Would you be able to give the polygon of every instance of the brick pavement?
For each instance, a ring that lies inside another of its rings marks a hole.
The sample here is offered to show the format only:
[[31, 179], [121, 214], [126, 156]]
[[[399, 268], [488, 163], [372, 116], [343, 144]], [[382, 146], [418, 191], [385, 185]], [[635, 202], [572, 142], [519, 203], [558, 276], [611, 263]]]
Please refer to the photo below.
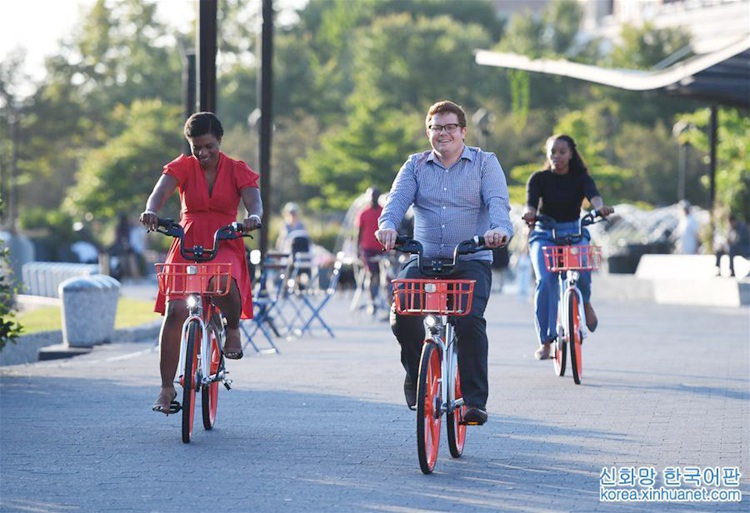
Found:
[[[575, 386], [570, 376], [556, 378], [551, 363], [533, 360], [532, 306], [512, 296], [494, 295], [488, 309], [491, 388], [488, 425], [470, 428], [464, 457], [452, 460], [444, 438], [435, 474], [424, 477], [417, 464], [414, 414], [404, 407], [397, 345], [386, 324], [348, 313], [346, 297], [334, 298], [324, 313], [338, 336], [331, 340], [318, 329], [315, 337], [278, 342], [281, 355], [251, 355], [230, 365], [235, 389], [221, 392], [218, 425], [209, 433], [198, 426], [191, 445], [180, 442], [179, 416], [164, 417], [149, 411], [158, 387], [158, 354], [148, 341], [102, 345], [88, 355], [66, 360], [0, 368], [0, 511], [87, 512], [365, 512], [720, 511], [747, 511], [750, 472], [750, 309], [684, 307], [613, 301], [597, 302], [601, 327], [584, 344], [584, 385]], [[740, 466], [742, 471], [743, 504], [690, 504], [600, 503], [599, 475], [603, 466], [636, 466]]]

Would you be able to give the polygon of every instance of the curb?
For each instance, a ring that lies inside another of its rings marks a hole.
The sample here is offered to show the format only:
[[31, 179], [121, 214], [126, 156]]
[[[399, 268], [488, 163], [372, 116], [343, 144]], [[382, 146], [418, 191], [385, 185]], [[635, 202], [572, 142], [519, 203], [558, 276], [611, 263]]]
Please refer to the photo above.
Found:
[[[38, 361], [65, 358], [87, 353], [93, 350], [96, 346], [90, 350], [86, 348], [70, 348], [64, 344], [61, 330], [34, 333], [20, 336], [15, 343], [8, 343], [0, 353], [0, 366], [5, 366], [36, 363]], [[161, 319], [146, 324], [134, 327], [116, 329], [110, 343], [133, 342], [156, 343], [161, 326]], [[45, 356], [40, 355], [45, 352]]]

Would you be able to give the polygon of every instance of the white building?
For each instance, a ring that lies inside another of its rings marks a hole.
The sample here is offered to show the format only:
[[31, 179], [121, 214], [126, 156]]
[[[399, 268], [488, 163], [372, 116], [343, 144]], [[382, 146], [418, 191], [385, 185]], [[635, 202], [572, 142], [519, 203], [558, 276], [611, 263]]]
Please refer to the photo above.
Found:
[[[750, 33], [750, 0], [578, 0], [584, 8], [584, 20], [582, 25], [583, 37], [588, 38], [600, 37], [608, 41], [616, 41], [623, 24], [640, 26], [647, 22], [651, 23], [658, 28], [683, 27], [689, 30], [693, 37], [693, 51], [699, 54], [708, 53], [727, 46], [742, 39]], [[496, 0], [497, 11], [507, 17], [522, 10], [538, 12], [552, 0]]]

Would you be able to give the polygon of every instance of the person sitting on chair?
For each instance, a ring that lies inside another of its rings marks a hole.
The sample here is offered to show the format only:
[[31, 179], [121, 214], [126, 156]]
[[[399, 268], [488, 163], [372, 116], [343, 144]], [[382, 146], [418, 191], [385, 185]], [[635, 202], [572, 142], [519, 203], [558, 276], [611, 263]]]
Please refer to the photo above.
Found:
[[282, 252], [290, 255], [292, 259], [292, 263], [293, 267], [291, 275], [302, 289], [308, 285], [311, 279], [312, 257], [312, 245], [311, 240], [304, 223], [301, 219], [299, 206], [295, 203], [289, 202], [283, 208], [284, 225], [280, 231], [277, 241], [277, 249]]

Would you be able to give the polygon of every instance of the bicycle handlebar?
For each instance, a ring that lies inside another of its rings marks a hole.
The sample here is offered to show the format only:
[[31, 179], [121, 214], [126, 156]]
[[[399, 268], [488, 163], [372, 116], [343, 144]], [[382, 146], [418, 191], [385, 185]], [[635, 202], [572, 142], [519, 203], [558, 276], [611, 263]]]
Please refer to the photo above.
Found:
[[235, 222], [217, 229], [214, 235], [213, 246], [211, 249], [207, 249], [200, 245], [195, 245], [190, 248], [184, 247], [184, 229], [180, 224], [169, 218], [157, 218], [157, 228], [153, 231], [176, 238], [180, 240], [180, 255], [187, 260], [198, 262], [207, 262], [213, 260], [216, 256], [218, 252], [218, 244], [220, 240], [232, 240], [243, 237], [248, 237], [253, 238], [251, 234], [244, 232], [244, 228], [241, 223]]
[[458, 262], [460, 255], [472, 254], [482, 251], [492, 249], [485, 246], [485, 241], [483, 236], [476, 236], [472, 239], [466, 240], [461, 242], [455, 247], [452, 259], [444, 258], [432, 259], [426, 265], [423, 258], [423, 245], [418, 241], [405, 236], [399, 235], [396, 239], [394, 249], [403, 253], [412, 254], [417, 255], [418, 266], [420, 271], [425, 274], [435, 276], [445, 276], [451, 274]]
[[557, 226], [557, 221], [552, 217], [542, 214], [537, 214], [534, 218], [534, 222], [539, 224], [540, 228], [552, 231], [552, 237], [555, 244], [560, 245], [571, 245], [581, 241], [583, 237], [583, 228], [590, 225], [607, 220], [596, 210], [591, 210], [581, 217], [578, 221], [579, 228], [578, 233], [566, 235], [558, 237], [556, 232]]

